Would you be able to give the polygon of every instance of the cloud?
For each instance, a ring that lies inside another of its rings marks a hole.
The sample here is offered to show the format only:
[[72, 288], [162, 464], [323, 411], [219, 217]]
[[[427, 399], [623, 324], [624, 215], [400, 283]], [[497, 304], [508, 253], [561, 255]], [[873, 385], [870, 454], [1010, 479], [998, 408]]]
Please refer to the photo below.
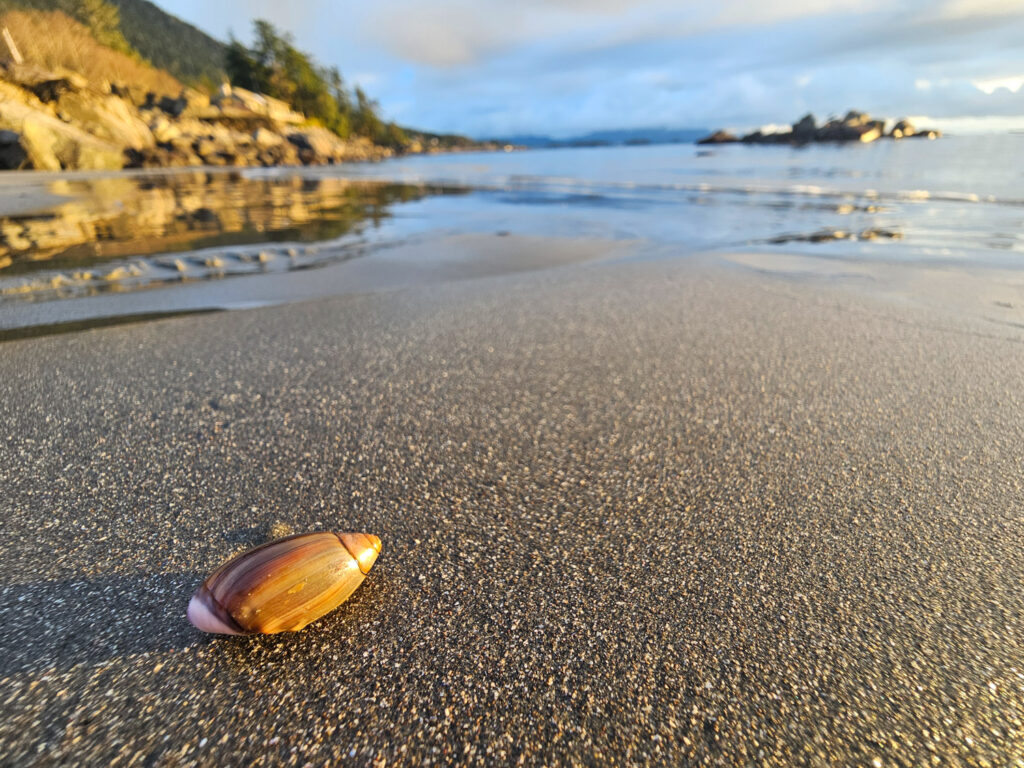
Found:
[[797, 4], [791, 0], [719, 0], [715, 3], [688, 0], [522, 0], [513, 6], [504, 0], [437, 0], [428, 4], [417, 0], [392, 0], [378, 3], [362, 20], [362, 31], [399, 58], [414, 64], [445, 68], [477, 64], [488, 58], [504, 55], [516, 47], [532, 47], [555, 41], [571, 50], [607, 48], [635, 42], [686, 38], [725, 28], [769, 24], [836, 13], [865, 13], [882, 4], [883, 0], [805, 0]]
[[961, 19], [982, 16], [992, 16], [1013, 15], [1021, 13], [1020, 3], [1016, 0], [949, 0], [940, 6], [939, 14], [942, 18], [951, 19]]
[[414, 63], [437, 67], [453, 67], [470, 64], [485, 55], [524, 40], [528, 31], [517, 13], [510, 18], [487, 12], [485, 5], [474, 3], [470, 0], [449, 0], [444, 3], [427, 5], [412, 2], [394, 3], [386, 11], [384, 5], [369, 15], [366, 21], [368, 31], [398, 58]]
[[984, 80], [972, 80], [972, 84], [979, 90], [988, 95], [992, 95], [997, 89], [1005, 89], [1012, 93], [1017, 93], [1024, 85], [1024, 74], [1014, 76], [995, 78]]

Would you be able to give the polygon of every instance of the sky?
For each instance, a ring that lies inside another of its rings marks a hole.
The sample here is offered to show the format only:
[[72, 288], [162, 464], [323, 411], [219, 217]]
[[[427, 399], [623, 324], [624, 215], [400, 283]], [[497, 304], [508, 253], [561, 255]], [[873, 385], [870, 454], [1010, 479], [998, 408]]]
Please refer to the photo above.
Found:
[[956, 125], [962, 128], [1024, 126], [1024, 2], [1017, 0], [542, 0], [179, 0], [156, 0], [160, 6], [220, 39], [251, 40], [251, 18], [265, 18], [294, 36], [297, 46], [324, 63], [337, 66], [350, 84], [358, 83], [381, 104], [383, 115], [404, 125], [485, 138], [537, 133], [563, 138], [605, 128], [748, 128], [792, 121], [812, 111], [819, 119], [854, 108], [882, 117], [926, 116], [939, 127]]

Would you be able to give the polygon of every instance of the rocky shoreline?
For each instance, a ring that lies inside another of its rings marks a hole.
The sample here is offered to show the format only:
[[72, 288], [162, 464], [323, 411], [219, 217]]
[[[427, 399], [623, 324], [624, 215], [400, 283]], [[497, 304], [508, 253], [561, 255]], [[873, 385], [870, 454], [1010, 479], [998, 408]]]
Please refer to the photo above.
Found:
[[[396, 155], [395, 150], [359, 137], [345, 140], [325, 128], [313, 124], [283, 101], [225, 84], [213, 97], [185, 88], [177, 97], [138, 93], [132, 87], [106, 83], [96, 86], [72, 71], [50, 71], [33, 65], [9, 63], [0, 66], [0, 170], [118, 170], [124, 168], [151, 168], [217, 166], [242, 167], [292, 165], [324, 165], [344, 162], [377, 161]], [[414, 153], [438, 151], [415, 141], [406, 151]]]
[[868, 113], [851, 110], [842, 119], [834, 118], [819, 126], [812, 114], [806, 115], [787, 130], [774, 131], [758, 130], [739, 137], [726, 130], [718, 130], [696, 142], [701, 145], [734, 143], [802, 145], [819, 142], [855, 142], [866, 143], [882, 138], [902, 139], [907, 138], [935, 139], [941, 136], [941, 132], [935, 129], [918, 129], [906, 118], [896, 121], [890, 130], [886, 131], [887, 121], [872, 118]]

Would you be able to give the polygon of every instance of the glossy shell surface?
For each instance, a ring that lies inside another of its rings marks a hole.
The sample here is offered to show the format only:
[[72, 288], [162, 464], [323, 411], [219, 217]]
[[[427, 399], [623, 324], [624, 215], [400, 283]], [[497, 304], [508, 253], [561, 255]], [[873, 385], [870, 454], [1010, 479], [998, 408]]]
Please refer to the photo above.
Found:
[[220, 567], [200, 586], [189, 603], [187, 615], [190, 622], [202, 631], [225, 634], [267, 634], [299, 630], [334, 609], [347, 599], [363, 581], [381, 550], [381, 540], [376, 536], [359, 533], [318, 532], [291, 536], [262, 545], [237, 556]]

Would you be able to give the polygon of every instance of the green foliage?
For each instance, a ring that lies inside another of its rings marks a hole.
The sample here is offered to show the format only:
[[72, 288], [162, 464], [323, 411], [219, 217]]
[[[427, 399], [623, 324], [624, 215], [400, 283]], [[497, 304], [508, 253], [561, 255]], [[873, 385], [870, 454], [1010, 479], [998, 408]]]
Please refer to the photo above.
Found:
[[123, 35], [120, 28], [120, 13], [117, 7], [103, 0], [57, 0], [57, 9], [85, 25], [98, 42], [122, 53], [138, 55]]
[[399, 149], [404, 148], [408, 142], [401, 128], [392, 123], [385, 123], [378, 115], [379, 106], [358, 87], [350, 94], [338, 69], [321, 66], [309, 55], [296, 49], [292, 37], [275, 29], [271, 23], [264, 20], [255, 20], [254, 25], [255, 43], [251, 49], [232, 39], [225, 55], [225, 67], [231, 82], [243, 88], [263, 93], [287, 102], [294, 108], [345, 139], [353, 135], [366, 137], [378, 144]]

